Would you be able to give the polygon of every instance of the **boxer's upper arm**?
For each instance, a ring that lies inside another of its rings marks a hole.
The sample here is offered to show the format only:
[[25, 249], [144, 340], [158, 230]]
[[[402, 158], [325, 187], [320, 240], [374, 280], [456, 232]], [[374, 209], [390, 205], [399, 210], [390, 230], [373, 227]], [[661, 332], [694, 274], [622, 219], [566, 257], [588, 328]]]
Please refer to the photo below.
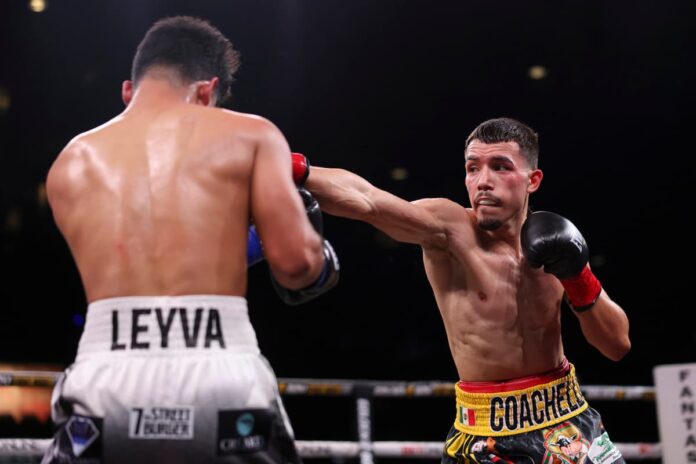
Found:
[[61, 152], [53, 163], [46, 177], [46, 190], [47, 200], [53, 214], [57, 226], [63, 233], [65, 228], [66, 213], [72, 210], [72, 194], [74, 189], [79, 183], [79, 179], [71, 179], [71, 173], [77, 171], [82, 173], [81, 158], [78, 156], [79, 148], [75, 142], [70, 142]]
[[320, 239], [308, 220], [300, 197], [292, 180], [290, 150], [287, 142], [280, 130], [267, 120], [259, 119], [257, 129], [257, 142], [251, 182], [251, 214], [262, 242], [266, 258], [274, 270], [291, 274], [302, 271], [312, 254], [309, 250], [316, 248], [318, 254], [321, 248]]
[[312, 166], [306, 186], [318, 200], [322, 210], [329, 214], [367, 222], [398, 241], [417, 244], [426, 247], [447, 248], [447, 236], [444, 222], [436, 214], [445, 200], [435, 199], [410, 202], [376, 187], [365, 179], [354, 173], [345, 169], [327, 168]]
[[396, 240], [403, 242], [417, 244], [425, 248], [433, 248], [446, 249], [448, 245], [448, 237], [445, 223], [438, 214], [442, 199], [426, 199], [409, 202], [386, 192], [379, 190], [372, 194], [373, 209], [370, 215], [372, 224]]

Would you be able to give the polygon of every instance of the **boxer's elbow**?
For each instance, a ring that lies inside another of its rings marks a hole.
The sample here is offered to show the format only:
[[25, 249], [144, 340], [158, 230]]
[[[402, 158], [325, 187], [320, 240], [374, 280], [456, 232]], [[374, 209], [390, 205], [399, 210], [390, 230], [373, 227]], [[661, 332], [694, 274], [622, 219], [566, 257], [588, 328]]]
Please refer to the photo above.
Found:
[[303, 276], [311, 272], [313, 265], [313, 260], [310, 253], [296, 252], [285, 254], [274, 259], [268, 259], [269, 263], [274, 274], [280, 283], [297, 280], [301, 280]]
[[630, 340], [627, 335], [623, 337], [618, 337], [609, 345], [604, 347], [600, 351], [608, 358], [613, 361], [619, 361], [624, 358], [631, 348], [631, 344]]
[[314, 240], [302, 246], [296, 246], [291, 249], [280, 250], [272, 256], [267, 255], [267, 259], [269, 263], [274, 276], [280, 284], [289, 289], [298, 289], [308, 286], [320, 271], [323, 261], [323, 254], [321, 248], [321, 243], [317, 236], [316, 244]]
[[629, 335], [629, 326], [627, 318], [624, 316], [622, 319], [623, 323], [619, 326], [615, 336], [612, 338], [613, 344], [612, 342], [611, 356], [607, 356], [614, 361], [618, 361], [624, 358], [631, 348], [631, 341]]
[[615, 362], [616, 361], [618, 361], [625, 357], [631, 349], [631, 344], [630, 340], [627, 335], [625, 338], [617, 349]]

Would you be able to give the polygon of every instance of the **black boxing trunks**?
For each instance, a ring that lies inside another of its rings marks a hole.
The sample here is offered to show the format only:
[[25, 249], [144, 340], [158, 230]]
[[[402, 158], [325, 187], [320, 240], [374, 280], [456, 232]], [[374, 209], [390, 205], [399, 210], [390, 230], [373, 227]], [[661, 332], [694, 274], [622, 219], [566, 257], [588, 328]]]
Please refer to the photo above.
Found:
[[127, 297], [101, 300], [90, 304], [76, 359], [53, 390], [53, 420], [59, 426], [43, 459], [42, 464], [73, 463], [77, 464], [232, 463], [264, 463], [293, 464], [301, 462], [294, 445], [293, 434], [278, 393], [276, 377], [259, 350], [255, 333], [248, 318], [246, 299], [239, 297], [193, 295], [172, 297]]
[[625, 463], [619, 451], [609, 438], [598, 412], [591, 408], [583, 397], [577, 382], [574, 366], [565, 360], [560, 367], [544, 374], [526, 377], [504, 382], [459, 382], [456, 386], [456, 419], [448, 435], [443, 452], [442, 464], [468, 463], [495, 464], [515, 463], [568, 464], [600, 464]]

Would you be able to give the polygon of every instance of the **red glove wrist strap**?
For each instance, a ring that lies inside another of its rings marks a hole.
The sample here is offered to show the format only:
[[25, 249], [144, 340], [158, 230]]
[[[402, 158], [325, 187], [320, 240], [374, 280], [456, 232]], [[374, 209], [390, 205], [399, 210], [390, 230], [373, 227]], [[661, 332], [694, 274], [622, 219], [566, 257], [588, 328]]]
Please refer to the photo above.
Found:
[[296, 185], [303, 185], [307, 179], [309, 174], [309, 163], [307, 159], [303, 154], [297, 153], [291, 153], [292, 161], [292, 167], [293, 179]]
[[562, 279], [561, 282], [565, 290], [569, 302], [577, 312], [590, 308], [595, 303], [601, 292], [602, 286], [596, 277], [591, 271], [588, 265], [581, 272], [581, 273], [574, 277], [567, 279]]

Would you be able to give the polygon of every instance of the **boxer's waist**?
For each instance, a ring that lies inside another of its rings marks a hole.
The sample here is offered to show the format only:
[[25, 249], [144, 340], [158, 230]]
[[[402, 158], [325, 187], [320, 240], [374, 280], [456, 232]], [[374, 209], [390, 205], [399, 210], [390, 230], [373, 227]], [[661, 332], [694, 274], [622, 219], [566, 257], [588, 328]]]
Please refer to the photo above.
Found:
[[88, 306], [84, 332], [78, 348], [78, 359], [97, 354], [164, 355], [168, 354], [197, 353], [227, 350], [258, 353], [257, 338], [249, 320], [246, 301], [243, 297], [211, 295], [185, 295], [181, 296], [144, 296], [112, 298], [95, 301]]
[[529, 432], [561, 422], [582, 413], [588, 406], [580, 390], [573, 365], [564, 360], [564, 364], [559, 368], [544, 374], [517, 379], [505, 382], [460, 382], [456, 385], [457, 413], [454, 426], [459, 430], [468, 434], [484, 436], [501, 436]]

